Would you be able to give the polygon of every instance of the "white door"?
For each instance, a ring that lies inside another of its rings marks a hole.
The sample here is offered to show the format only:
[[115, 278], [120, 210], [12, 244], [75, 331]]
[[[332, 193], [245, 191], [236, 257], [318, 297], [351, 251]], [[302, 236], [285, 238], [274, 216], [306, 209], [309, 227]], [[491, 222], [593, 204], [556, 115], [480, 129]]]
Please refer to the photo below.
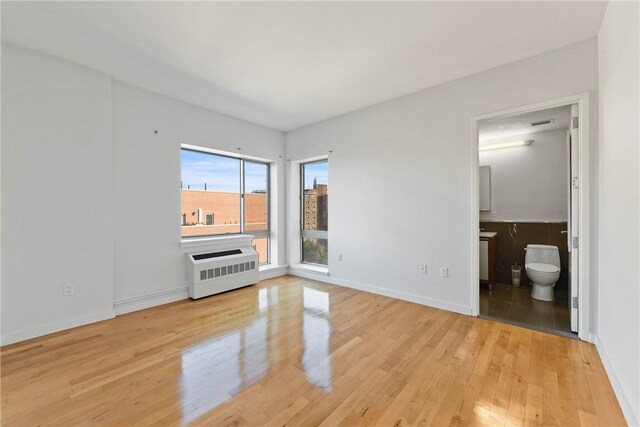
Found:
[[569, 186], [570, 190], [569, 199], [570, 209], [568, 225], [569, 271], [570, 290], [569, 297], [569, 308], [571, 328], [573, 332], [578, 332], [578, 274], [579, 222], [578, 218], [579, 196], [579, 159], [578, 104], [571, 105], [571, 115], [569, 144], [570, 170], [570, 181]]

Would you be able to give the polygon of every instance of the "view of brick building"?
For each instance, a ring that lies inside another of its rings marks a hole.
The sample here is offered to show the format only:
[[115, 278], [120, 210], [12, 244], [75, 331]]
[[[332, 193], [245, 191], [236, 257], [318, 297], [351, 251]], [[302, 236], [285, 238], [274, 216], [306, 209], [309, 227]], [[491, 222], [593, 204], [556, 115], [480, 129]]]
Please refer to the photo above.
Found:
[[[236, 193], [196, 190], [184, 189], [181, 191], [182, 201], [182, 237], [189, 237], [235, 233], [241, 233], [240, 194]], [[259, 230], [267, 230], [267, 194], [263, 192], [245, 194], [245, 232], [250, 233]], [[267, 262], [267, 252], [268, 238], [257, 238], [253, 243], [260, 256], [260, 262]]]
[[[312, 188], [304, 188], [303, 197], [303, 230], [307, 230], [328, 231], [328, 188], [327, 184], [318, 184], [317, 178], [314, 178]], [[325, 238], [309, 237], [303, 237], [302, 242], [302, 261], [325, 265], [327, 264], [328, 248], [328, 240]]]
[[328, 199], [327, 184], [318, 184], [316, 179], [314, 179], [313, 188], [304, 190], [304, 229], [309, 230], [328, 230], [328, 216], [327, 201]]

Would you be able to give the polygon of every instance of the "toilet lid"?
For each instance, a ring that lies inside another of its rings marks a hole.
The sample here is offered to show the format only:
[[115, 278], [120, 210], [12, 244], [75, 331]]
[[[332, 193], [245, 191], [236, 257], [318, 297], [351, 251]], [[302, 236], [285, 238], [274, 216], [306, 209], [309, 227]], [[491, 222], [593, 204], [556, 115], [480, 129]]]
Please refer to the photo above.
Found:
[[543, 272], [554, 273], [559, 271], [559, 268], [556, 266], [551, 264], [541, 263], [531, 263], [526, 265], [526, 267], [532, 270]]

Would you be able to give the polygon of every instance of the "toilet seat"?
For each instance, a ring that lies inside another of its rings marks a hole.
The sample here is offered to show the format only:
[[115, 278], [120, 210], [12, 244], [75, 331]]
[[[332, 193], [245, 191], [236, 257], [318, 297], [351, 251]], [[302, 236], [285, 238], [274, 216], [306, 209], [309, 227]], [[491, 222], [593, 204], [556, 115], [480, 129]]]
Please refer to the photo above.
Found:
[[530, 263], [525, 265], [526, 268], [531, 270], [540, 272], [545, 273], [556, 273], [560, 271], [560, 270], [556, 265], [544, 263]]

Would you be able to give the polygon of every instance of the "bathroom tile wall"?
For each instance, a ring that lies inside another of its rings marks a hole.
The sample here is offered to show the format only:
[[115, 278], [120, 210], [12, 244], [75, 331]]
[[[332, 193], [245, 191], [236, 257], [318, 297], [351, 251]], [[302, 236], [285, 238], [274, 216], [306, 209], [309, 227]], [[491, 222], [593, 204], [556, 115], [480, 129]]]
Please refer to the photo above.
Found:
[[511, 285], [511, 266], [516, 262], [522, 266], [521, 286], [531, 286], [524, 269], [525, 253], [526, 244], [545, 244], [559, 247], [561, 263], [561, 274], [556, 286], [556, 290], [563, 290], [568, 288], [568, 258], [567, 235], [560, 232], [567, 229], [567, 222], [549, 223], [523, 222], [480, 222], [480, 227], [487, 231], [493, 231], [499, 233], [496, 237], [496, 282]]

